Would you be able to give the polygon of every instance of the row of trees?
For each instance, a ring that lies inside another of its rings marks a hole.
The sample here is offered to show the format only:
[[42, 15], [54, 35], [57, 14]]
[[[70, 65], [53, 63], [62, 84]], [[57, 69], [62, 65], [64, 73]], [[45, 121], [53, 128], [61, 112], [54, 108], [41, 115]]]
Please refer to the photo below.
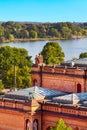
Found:
[[64, 38], [62, 39], [69, 39], [73, 37], [74, 36], [87, 36], [87, 28], [84, 26], [77, 24], [69, 22], [65, 22], [53, 23], [45, 23], [41, 24], [43, 23], [33, 24], [26, 23], [10, 22], [5, 22], [0, 24], [0, 42], [13, 41], [15, 41], [15, 39], [22, 39], [39, 38], [50, 38], [55, 37], [60, 39]]

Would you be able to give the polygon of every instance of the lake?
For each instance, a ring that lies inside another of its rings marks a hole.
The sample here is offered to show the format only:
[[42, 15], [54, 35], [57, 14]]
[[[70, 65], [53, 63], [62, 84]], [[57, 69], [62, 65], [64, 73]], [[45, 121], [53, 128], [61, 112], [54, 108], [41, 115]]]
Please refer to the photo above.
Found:
[[[87, 38], [82, 38], [84, 39], [79, 39], [65, 40], [54, 40], [59, 43], [63, 50], [65, 54], [65, 61], [68, 60], [70, 60], [75, 57], [78, 58], [80, 53], [85, 52], [87, 52]], [[4, 43], [0, 44], [1, 46], [5, 46], [7, 45], [13, 47], [24, 48], [28, 51], [29, 55], [33, 56], [32, 57], [33, 63], [34, 61], [35, 56], [39, 54], [44, 46], [48, 41], [30, 41], [28, 42], [22, 42], [14, 43], [12, 42], [8, 43]]]

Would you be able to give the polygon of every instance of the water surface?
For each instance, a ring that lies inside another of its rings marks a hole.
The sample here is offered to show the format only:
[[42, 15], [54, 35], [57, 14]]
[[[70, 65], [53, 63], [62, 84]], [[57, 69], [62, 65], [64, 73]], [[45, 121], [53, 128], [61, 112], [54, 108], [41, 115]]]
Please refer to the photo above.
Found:
[[[76, 57], [78, 58], [80, 54], [80, 53], [85, 52], [87, 52], [87, 38], [82, 38], [84, 39], [79, 39], [65, 40], [54, 40], [56, 41], [60, 44], [65, 54], [65, 60], [70, 60], [75, 57]], [[12, 47], [24, 48], [28, 51], [29, 55], [33, 56], [32, 57], [33, 62], [35, 57], [35, 56], [39, 54], [44, 46], [48, 41], [31, 41], [27, 42], [23, 42], [11, 43], [13, 42], [8, 43], [4, 43], [0, 44], [1, 46], [5, 46], [8, 45]]]

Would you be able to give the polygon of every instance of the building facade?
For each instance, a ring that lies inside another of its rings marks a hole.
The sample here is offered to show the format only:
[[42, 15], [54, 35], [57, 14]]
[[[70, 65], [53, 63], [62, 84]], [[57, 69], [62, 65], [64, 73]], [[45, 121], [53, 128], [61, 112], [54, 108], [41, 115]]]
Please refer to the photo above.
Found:
[[57, 91], [35, 86], [30, 88], [17, 91], [10, 92], [2, 96], [0, 96], [0, 130], [50, 130], [50, 126], [54, 127], [59, 119], [62, 118], [66, 124], [72, 128], [72, 130], [87, 130], [87, 93], [71, 94], [64, 92]]
[[[75, 62], [69, 61], [71, 62], [65, 62], [58, 66], [45, 66], [42, 61], [42, 59], [39, 63], [41, 64], [37, 64], [37, 62], [35, 62], [35, 63], [32, 68], [32, 85], [42, 86], [46, 88], [52, 89], [60, 91], [71, 92], [79, 93], [80, 92], [86, 92], [87, 90], [87, 58], [82, 59], [84, 60], [81, 59], [73, 61]], [[38, 56], [37, 60], [35, 61], [37, 61], [40, 57]]]
[[66, 124], [72, 128], [72, 130], [87, 130], [87, 79], [86, 58], [82, 61], [74, 61], [74, 63], [70, 62], [63, 63], [59, 66], [45, 66], [43, 63], [43, 57], [40, 55], [36, 57], [36, 61], [32, 68], [32, 74], [31, 72], [32, 78], [32, 85], [33, 87], [16, 91], [6, 93], [6, 94], [0, 96], [0, 130], [50, 130], [50, 126], [54, 127], [59, 119], [62, 118]]

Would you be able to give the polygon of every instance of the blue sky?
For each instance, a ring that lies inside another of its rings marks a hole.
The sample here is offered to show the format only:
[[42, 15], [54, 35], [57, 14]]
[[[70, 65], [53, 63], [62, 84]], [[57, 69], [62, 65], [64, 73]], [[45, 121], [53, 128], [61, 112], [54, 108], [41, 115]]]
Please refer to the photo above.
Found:
[[0, 0], [0, 21], [23, 21], [40, 22], [64, 22], [68, 21], [73, 22], [87, 22], [87, 0]]

